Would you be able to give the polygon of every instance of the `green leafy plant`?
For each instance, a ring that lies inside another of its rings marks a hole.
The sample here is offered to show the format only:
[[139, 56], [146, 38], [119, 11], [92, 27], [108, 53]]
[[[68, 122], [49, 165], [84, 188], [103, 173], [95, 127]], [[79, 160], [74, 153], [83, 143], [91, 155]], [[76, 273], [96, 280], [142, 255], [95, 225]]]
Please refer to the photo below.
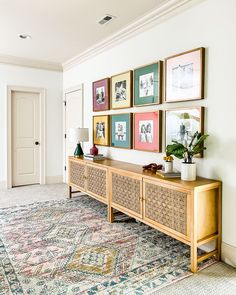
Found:
[[192, 138], [190, 143], [186, 146], [181, 143], [177, 141], [173, 141], [172, 140], [173, 144], [167, 145], [166, 151], [166, 155], [169, 156], [173, 155], [174, 156], [180, 159], [184, 159], [185, 164], [186, 163], [193, 163], [193, 159], [194, 155], [200, 154], [200, 153], [207, 148], [203, 146], [204, 142], [209, 135], [205, 135], [198, 132], [195, 132], [195, 133]]

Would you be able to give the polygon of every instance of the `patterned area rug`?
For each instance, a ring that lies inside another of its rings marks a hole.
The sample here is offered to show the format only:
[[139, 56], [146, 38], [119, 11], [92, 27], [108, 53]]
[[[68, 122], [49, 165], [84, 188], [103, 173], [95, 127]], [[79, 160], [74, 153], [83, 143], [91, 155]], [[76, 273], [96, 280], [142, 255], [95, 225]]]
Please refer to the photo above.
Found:
[[71, 200], [52, 201], [19, 207], [14, 207], [0, 210], [0, 295], [8, 294], [59, 295], [92, 294], [148, 294], [167, 285], [190, 275], [189, 266], [189, 247], [148, 226], [122, 215], [112, 225], [106, 221], [106, 206], [88, 196], [84, 195]]

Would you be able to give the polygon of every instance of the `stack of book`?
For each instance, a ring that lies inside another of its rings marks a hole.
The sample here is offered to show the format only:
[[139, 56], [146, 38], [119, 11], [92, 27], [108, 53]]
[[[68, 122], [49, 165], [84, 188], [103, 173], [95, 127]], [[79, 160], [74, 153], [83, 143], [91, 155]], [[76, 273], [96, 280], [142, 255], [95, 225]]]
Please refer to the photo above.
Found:
[[156, 174], [159, 176], [163, 178], [180, 178], [181, 176], [181, 172], [180, 172], [176, 170], [175, 170], [171, 172], [166, 172], [163, 170], [158, 170], [157, 169]]
[[84, 159], [89, 160], [94, 160], [92, 161], [99, 160], [104, 160], [105, 159], [103, 155], [103, 154], [92, 155], [90, 154], [85, 154], [84, 157]]

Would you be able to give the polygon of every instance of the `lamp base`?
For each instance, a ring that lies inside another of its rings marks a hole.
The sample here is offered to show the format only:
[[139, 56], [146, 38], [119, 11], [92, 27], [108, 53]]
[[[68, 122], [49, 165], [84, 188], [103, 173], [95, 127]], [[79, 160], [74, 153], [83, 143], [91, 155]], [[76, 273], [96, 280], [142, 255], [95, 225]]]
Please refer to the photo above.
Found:
[[80, 144], [81, 143], [78, 143], [74, 152], [74, 157], [80, 157], [84, 155], [82, 148]]

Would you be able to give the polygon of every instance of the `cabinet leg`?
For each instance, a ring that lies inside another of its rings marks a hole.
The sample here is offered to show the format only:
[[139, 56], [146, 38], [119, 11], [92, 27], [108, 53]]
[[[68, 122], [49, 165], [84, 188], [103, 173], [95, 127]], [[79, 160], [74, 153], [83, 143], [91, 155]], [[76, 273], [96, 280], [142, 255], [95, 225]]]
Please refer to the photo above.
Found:
[[216, 241], [216, 247], [218, 251], [216, 258], [219, 260], [221, 260], [221, 249], [222, 237], [221, 239], [222, 233], [222, 197], [221, 188], [222, 187], [218, 188], [218, 239]]
[[108, 222], [113, 223], [114, 221], [114, 217], [113, 208], [112, 207], [108, 205]]
[[198, 272], [197, 271], [198, 266], [197, 259], [197, 246], [193, 246], [192, 244], [191, 249], [191, 271], [194, 273]]
[[216, 245], [217, 251], [216, 258], [219, 262], [221, 259], [221, 239], [219, 236], [216, 241]]
[[72, 187], [70, 186], [68, 186], [68, 193], [70, 200], [72, 197]]

